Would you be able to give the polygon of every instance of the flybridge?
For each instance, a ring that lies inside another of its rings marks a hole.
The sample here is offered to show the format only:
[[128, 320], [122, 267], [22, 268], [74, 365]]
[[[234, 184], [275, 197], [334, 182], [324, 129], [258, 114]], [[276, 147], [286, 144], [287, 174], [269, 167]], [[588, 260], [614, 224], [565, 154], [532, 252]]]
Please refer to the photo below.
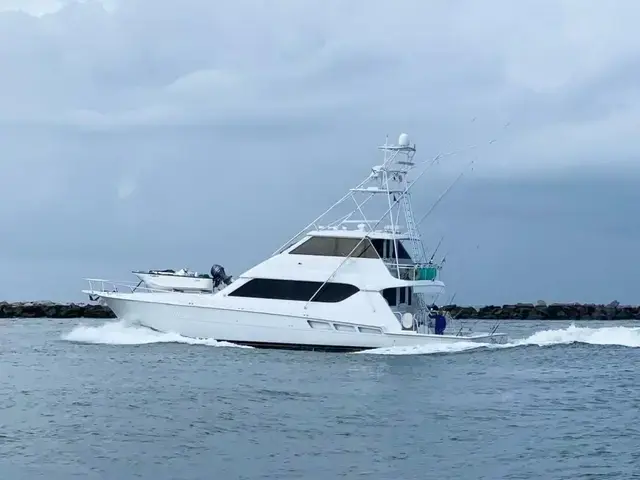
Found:
[[[417, 165], [414, 159], [416, 148], [406, 133], [401, 133], [396, 144], [390, 144], [387, 139], [384, 144], [378, 147], [384, 154], [382, 163], [373, 167], [368, 176], [327, 210], [287, 242], [274, 253], [278, 253], [304, 235], [327, 235], [378, 238], [407, 241], [414, 261], [418, 263], [427, 263], [427, 258], [415, 220], [410, 197], [410, 189], [424, 172], [424, 168], [414, 180], [410, 178], [412, 171]], [[333, 213], [346, 210], [342, 215]], [[423, 168], [429, 164], [423, 163]]]

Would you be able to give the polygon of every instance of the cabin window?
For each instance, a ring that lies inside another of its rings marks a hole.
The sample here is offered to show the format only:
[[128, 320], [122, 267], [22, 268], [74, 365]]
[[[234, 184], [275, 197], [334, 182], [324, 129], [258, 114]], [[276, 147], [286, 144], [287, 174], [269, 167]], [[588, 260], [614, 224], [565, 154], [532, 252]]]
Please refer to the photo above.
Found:
[[329, 303], [335, 303], [340, 302], [350, 297], [359, 291], [358, 287], [348, 284], [327, 282], [323, 287], [323, 282], [301, 281], [273, 279], [252, 279], [231, 292], [228, 296], [297, 301], [309, 301], [314, 294], [319, 291], [313, 298], [313, 302]]
[[389, 305], [389, 306], [393, 307], [398, 305], [397, 290], [396, 288], [388, 288], [382, 290], [382, 294], [385, 299]]
[[398, 259], [412, 260], [410, 256], [403, 244], [399, 241], [394, 242], [394, 240], [386, 239], [373, 239], [372, 241], [374, 248], [379, 256], [384, 259], [395, 259], [396, 245], [398, 252]]
[[351, 257], [356, 258], [379, 258], [376, 250], [368, 239], [363, 240], [360, 238], [346, 238], [317, 236], [309, 238], [307, 241], [300, 245], [290, 252], [291, 254], [304, 255], [324, 256], [347, 257], [353, 251]]
[[399, 287], [397, 288], [391, 288], [383, 289], [381, 293], [385, 299], [389, 306], [394, 307], [403, 304], [412, 305], [412, 296], [413, 292], [412, 287]]
[[402, 243], [399, 241], [394, 242], [393, 240], [387, 240], [388, 244], [387, 249], [389, 258], [396, 259], [396, 248], [397, 250], [398, 259], [408, 260], [412, 259]]
[[380, 258], [385, 258], [385, 240], [381, 239], [374, 239], [373, 238], [372, 243], [377, 253]]

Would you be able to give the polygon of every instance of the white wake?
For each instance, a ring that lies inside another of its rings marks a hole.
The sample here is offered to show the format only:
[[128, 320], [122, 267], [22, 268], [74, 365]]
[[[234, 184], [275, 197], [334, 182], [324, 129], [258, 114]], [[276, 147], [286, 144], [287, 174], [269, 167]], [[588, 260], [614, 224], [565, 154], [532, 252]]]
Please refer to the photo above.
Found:
[[464, 352], [476, 349], [501, 349], [525, 346], [537, 346], [544, 347], [556, 345], [564, 345], [576, 343], [598, 345], [621, 346], [635, 348], [640, 347], [640, 327], [635, 328], [620, 326], [595, 328], [579, 327], [572, 325], [566, 328], [545, 330], [537, 332], [523, 339], [515, 340], [501, 345], [467, 342], [463, 341], [449, 344], [429, 345], [406, 347], [393, 347], [370, 350], [358, 353], [365, 354], [394, 355], [408, 355]]
[[118, 345], [140, 345], [160, 343], [179, 343], [193, 345], [218, 346], [245, 348], [253, 348], [225, 342], [221, 342], [210, 338], [195, 338], [185, 337], [176, 333], [165, 333], [159, 332], [140, 326], [131, 325], [125, 321], [118, 321], [114, 322], [108, 322], [99, 326], [78, 325], [68, 333], [62, 335], [62, 339], [73, 342], [97, 344]]
[[[640, 327], [631, 327], [617, 326], [596, 328], [571, 326], [566, 328], [543, 330], [522, 339], [517, 339], [501, 345], [466, 342], [462, 341], [449, 344], [441, 344], [404, 347], [389, 347], [363, 351], [358, 354], [399, 355], [419, 355], [463, 352], [479, 349], [490, 349], [494, 350], [527, 346], [538, 346], [543, 347], [576, 343], [599, 345], [624, 346], [634, 348], [640, 347]], [[140, 326], [132, 325], [124, 321], [115, 321], [96, 326], [78, 325], [68, 333], [62, 335], [62, 339], [72, 342], [115, 345], [139, 345], [161, 343], [179, 343], [191, 345], [220, 346], [243, 348], [253, 348], [214, 340], [210, 338], [195, 338], [185, 337], [176, 333], [162, 333]]]

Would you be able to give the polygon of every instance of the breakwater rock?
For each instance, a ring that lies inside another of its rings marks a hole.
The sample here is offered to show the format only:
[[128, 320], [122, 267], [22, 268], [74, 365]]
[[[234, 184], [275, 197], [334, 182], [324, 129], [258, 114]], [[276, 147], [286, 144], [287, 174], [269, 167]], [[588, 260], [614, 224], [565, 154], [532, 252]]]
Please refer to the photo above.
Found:
[[535, 304], [524, 303], [512, 305], [473, 307], [450, 305], [444, 307], [454, 318], [475, 319], [533, 320], [640, 320], [640, 306], [623, 306], [617, 302], [613, 302], [607, 305], [589, 304], [546, 304], [542, 301]]
[[[468, 319], [536, 320], [640, 320], [640, 306], [626, 306], [620, 305], [616, 302], [607, 305], [587, 304], [545, 304], [539, 301], [536, 305], [524, 303], [511, 305], [477, 307], [450, 305], [442, 307], [455, 318]], [[0, 302], [0, 318], [53, 318], [57, 319], [72, 318], [115, 318], [113, 312], [107, 307], [96, 304], [63, 304], [51, 302]]]
[[116, 318], [111, 310], [101, 305], [83, 304], [63, 304], [51, 302], [0, 302], [0, 318], [54, 318], [58, 319], [71, 318]]

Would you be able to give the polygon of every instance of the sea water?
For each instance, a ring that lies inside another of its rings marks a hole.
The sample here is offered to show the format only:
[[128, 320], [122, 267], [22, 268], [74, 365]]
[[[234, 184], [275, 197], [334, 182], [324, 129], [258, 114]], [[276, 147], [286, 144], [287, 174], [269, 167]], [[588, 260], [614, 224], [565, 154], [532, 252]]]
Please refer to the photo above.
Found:
[[[519, 479], [640, 478], [639, 389], [640, 325], [631, 323], [504, 322], [500, 330], [511, 335], [508, 345], [486, 346], [464, 343], [442, 346], [381, 349], [366, 353], [347, 354], [279, 351], [239, 348], [210, 339], [192, 340], [173, 334], [162, 334], [116, 321], [0, 320], [0, 478], [7, 479], [222, 479]], [[489, 330], [493, 324], [480, 322], [475, 330]]]

